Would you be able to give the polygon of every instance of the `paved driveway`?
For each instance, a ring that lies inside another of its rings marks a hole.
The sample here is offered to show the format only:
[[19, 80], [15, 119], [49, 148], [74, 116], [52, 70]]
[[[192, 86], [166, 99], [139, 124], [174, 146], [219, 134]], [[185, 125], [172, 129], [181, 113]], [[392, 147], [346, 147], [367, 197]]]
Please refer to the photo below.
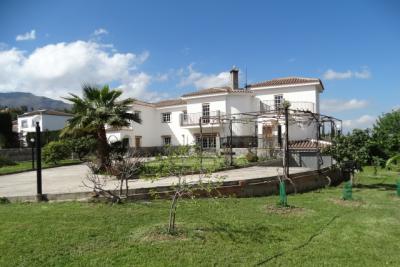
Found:
[[[84, 186], [82, 182], [85, 181], [89, 168], [84, 164], [80, 165], [75, 165], [46, 169], [42, 171], [43, 183], [43, 194], [87, 192], [93, 191]], [[32, 196], [36, 194], [36, 172], [32, 171], [23, 173], [0, 176], [0, 197], [23, 196]], [[278, 171], [282, 175], [282, 168], [272, 167], [265, 167], [256, 166], [246, 168], [224, 171], [215, 174], [225, 177], [225, 181], [241, 180], [276, 176]], [[130, 181], [129, 188], [147, 188], [161, 186], [167, 186], [177, 182], [177, 177], [166, 177], [156, 181], [140, 180]], [[199, 175], [187, 175], [186, 180], [194, 182], [199, 179]], [[291, 173], [296, 173], [310, 170], [305, 168], [291, 168]], [[107, 189], [116, 189], [116, 181], [112, 181], [107, 184]]]

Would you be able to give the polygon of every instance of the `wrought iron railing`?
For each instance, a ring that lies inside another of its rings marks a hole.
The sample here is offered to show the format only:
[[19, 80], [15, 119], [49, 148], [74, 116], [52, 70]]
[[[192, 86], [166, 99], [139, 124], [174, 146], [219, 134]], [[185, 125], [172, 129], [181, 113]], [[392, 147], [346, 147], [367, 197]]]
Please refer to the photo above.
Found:
[[209, 114], [197, 113], [187, 113], [180, 114], [181, 127], [182, 126], [188, 126], [199, 125], [200, 121], [203, 125], [212, 124], [219, 124], [224, 113], [220, 111], [210, 111]]
[[[284, 108], [283, 105], [284, 100], [283, 100], [279, 103], [273, 100], [263, 100], [265, 101], [260, 101], [260, 112], [278, 111]], [[288, 101], [290, 104], [289, 110], [298, 110], [305, 111], [316, 112], [315, 108], [315, 104], [312, 102], [291, 101], [290, 101]]]

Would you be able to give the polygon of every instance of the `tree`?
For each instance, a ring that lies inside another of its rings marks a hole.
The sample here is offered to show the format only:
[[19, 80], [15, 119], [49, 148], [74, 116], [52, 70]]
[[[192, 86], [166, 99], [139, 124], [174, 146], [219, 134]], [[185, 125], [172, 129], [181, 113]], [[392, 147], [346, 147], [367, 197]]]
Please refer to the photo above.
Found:
[[385, 165], [387, 169], [392, 170], [396, 170], [400, 172], [400, 154], [398, 154], [392, 157], [387, 160]]
[[114, 150], [110, 155], [113, 160], [110, 162], [110, 166], [107, 167], [107, 173], [99, 176], [96, 164], [88, 163], [88, 165], [91, 171], [87, 174], [86, 178], [83, 182], [83, 185], [93, 190], [96, 196], [101, 196], [113, 203], [122, 203], [123, 200], [129, 198], [129, 180], [139, 179], [139, 177], [143, 170], [143, 166], [145, 159], [139, 152], [134, 152], [122, 155]]
[[355, 129], [352, 132], [346, 135], [342, 135], [335, 137], [331, 146], [327, 148], [326, 152], [334, 158], [340, 167], [346, 161], [353, 161], [361, 170], [361, 166], [372, 162], [371, 145], [371, 138], [369, 129], [365, 130]]
[[96, 146], [96, 139], [95, 139], [91, 136], [82, 136], [84, 137], [69, 138], [64, 140], [64, 141], [68, 146], [70, 150], [78, 156], [79, 160], [83, 160], [85, 156], [94, 151], [94, 150]]
[[59, 161], [68, 158], [71, 154], [71, 152], [68, 146], [65, 142], [61, 141], [52, 141], [47, 144], [43, 149], [43, 157], [45, 162], [48, 163], [53, 163], [51, 164], [57, 165]]
[[379, 117], [374, 125], [372, 135], [373, 140], [376, 145], [381, 151], [380, 157], [387, 159], [396, 155], [400, 150], [400, 109], [396, 109]]
[[167, 175], [176, 178], [172, 186], [171, 197], [171, 202], [169, 212], [169, 222], [167, 230], [169, 234], [176, 234], [176, 217], [179, 200], [185, 197], [193, 199], [199, 194], [203, 193], [210, 194], [215, 193], [219, 194], [217, 188], [225, 178], [224, 176], [212, 175], [211, 170], [207, 170], [202, 167], [199, 154], [189, 152], [192, 150], [190, 146], [181, 146], [172, 148], [167, 146], [165, 149], [167, 155], [158, 159], [160, 163], [159, 168], [157, 172], [156, 179], [165, 175], [167, 170]]
[[105, 170], [110, 164], [110, 149], [106, 135], [106, 125], [116, 128], [126, 127], [129, 126], [131, 121], [134, 121], [140, 123], [141, 121], [137, 114], [129, 113], [129, 105], [133, 104], [134, 100], [130, 98], [122, 100], [116, 100], [122, 95], [122, 91], [118, 90], [111, 90], [107, 84], [101, 88], [87, 84], [83, 86], [83, 96], [82, 98], [74, 94], [69, 94], [72, 96], [64, 98], [73, 103], [73, 109], [74, 117], [68, 120], [68, 123], [62, 134], [70, 134], [76, 131], [82, 131], [82, 129], [94, 132], [97, 142], [97, 148], [96, 150], [99, 162], [99, 170]]
[[12, 130], [12, 121], [11, 114], [8, 112], [0, 112], [0, 148], [9, 147], [11, 147], [13, 143], [14, 136]]

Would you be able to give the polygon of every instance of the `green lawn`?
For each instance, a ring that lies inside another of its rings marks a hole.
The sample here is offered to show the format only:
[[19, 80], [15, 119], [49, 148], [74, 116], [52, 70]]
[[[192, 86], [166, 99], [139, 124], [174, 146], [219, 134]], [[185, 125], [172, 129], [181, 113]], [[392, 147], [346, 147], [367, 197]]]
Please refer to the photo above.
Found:
[[[9, 174], [32, 170], [32, 162], [30, 161], [25, 161], [21, 162], [17, 162], [17, 165], [0, 167], [0, 175], [7, 174]], [[45, 168], [56, 167], [81, 163], [81, 161], [77, 160], [62, 160], [56, 165], [50, 164], [46, 164], [43, 160], [42, 163], [42, 167]]]
[[[162, 176], [169, 176], [170, 174], [167, 169], [160, 169], [160, 165], [162, 165], [163, 159], [156, 159], [145, 163], [145, 167], [144, 172], [142, 175], [143, 178], [150, 177], [154, 177], [157, 173]], [[202, 163], [203, 168], [208, 171], [214, 171], [221, 170], [228, 167], [225, 162], [225, 157], [204, 157]], [[198, 158], [174, 158], [175, 164], [178, 166], [183, 166], [183, 169], [187, 169], [189, 173], [195, 171], [200, 171], [200, 162]], [[240, 158], [242, 157], [234, 159], [234, 166], [239, 167], [244, 167], [250, 163], [244, 158]]]
[[206, 266], [285, 266], [400, 266], [400, 198], [395, 195], [395, 176], [393, 172], [381, 171], [376, 178], [368, 167], [365, 172], [359, 175], [359, 184], [353, 193], [355, 201], [341, 201], [342, 188], [329, 188], [303, 194], [289, 195], [289, 203], [296, 208], [286, 210], [276, 209], [277, 196], [241, 199], [229, 198], [213, 200], [182, 201], [178, 210], [177, 221], [181, 234], [171, 237], [162, 232], [167, 222], [169, 202], [164, 200], [116, 205], [74, 202], [33, 204], [0, 204], [0, 266]]

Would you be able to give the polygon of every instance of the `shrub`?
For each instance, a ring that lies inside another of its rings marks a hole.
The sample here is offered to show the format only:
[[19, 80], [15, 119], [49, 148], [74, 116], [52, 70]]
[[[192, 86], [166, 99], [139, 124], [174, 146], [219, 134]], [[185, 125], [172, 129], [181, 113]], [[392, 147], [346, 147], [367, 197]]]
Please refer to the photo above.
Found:
[[7, 158], [0, 156], [0, 167], [11, 166], [13, 166], [17, 164], [13, 161]]
[[246, 158], [248, 162], [257, 162], [258, 160], [258, 156], [254, 153], [250, 151], [246, 154]]
[[71, 155], [71, 151], [68, 145], [63, 141], [53, 141], [49, 143], [43, 148], [43, 157], [45, 162], [47, 163], [51, 163], [55, 165], [61, 160], [67, 158]]
[[68, 147], [70, 151], [76, 154], [80, 160], [84, 160], [82, 159], [87, 156], [87, 155], [95, 150], [97, 142], [93, 137], [89, 136], [85, 136], [83, 137], [67, 139], [64, 141]]

